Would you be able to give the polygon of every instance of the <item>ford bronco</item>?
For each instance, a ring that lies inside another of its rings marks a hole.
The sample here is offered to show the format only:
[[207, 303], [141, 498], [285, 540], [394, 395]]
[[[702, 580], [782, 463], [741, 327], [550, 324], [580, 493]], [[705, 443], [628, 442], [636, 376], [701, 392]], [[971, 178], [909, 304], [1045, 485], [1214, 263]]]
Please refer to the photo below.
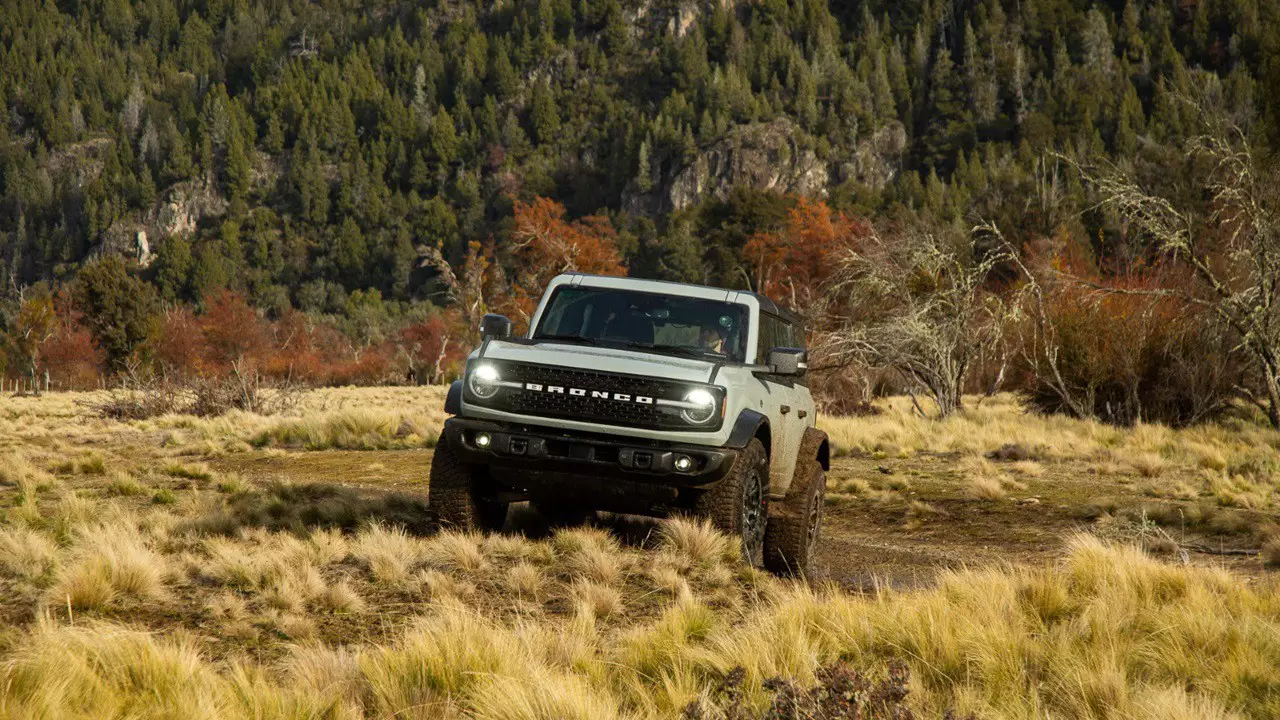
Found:
[[682, 514], [708, 518], [714, 526], [740, 539], [743, 560], [781, 574], [808, 574], [821, 527], [829, 450], [826, 435], [815, 428], [815, 406], [807, 386], [803, 328], [797, 317], [757, 293], [637, 279], [567, 274], [552, 279], [523, 337], [512, 335], [512, 322], [500, 315], [486, 315], [481, 322], [482, 344], [468, 357], [464, 376], [448, 390], [446, 423], [432, 462], [428, 503], [432, 520], [440, 527], [499, 530], [512, 502], [529, 501], [551, 518], [570, 523], [598, 510], [658, 516]]

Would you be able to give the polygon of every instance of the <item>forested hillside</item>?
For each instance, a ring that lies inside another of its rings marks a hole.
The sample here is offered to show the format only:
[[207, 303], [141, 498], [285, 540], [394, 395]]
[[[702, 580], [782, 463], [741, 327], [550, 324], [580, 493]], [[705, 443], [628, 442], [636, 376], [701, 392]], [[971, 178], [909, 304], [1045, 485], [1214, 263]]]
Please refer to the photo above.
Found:
[[547, 268], [519, 258], [517, 206], [606, 240], [605, 270], [739, 287], [766, 284], [760, 257], [743, 256], [753, 236], [785, 229], [800, 197], [820, 201], [845, 220], [881, 225], [922, 219], [959, 228], [993, 220], [1018, 247], [1051, 238], [1106, 272], [1127, 272], [1153, 255], [1144, 238], [1101, 210], [1066, 158], [1110, 158], [1172, 198], [1197, 194], [1185, 180], [1183, 145], [1196, 131], [1194, 97], [1222, 109], [1265, 150], [1280, 107], [1280, 13], [1274, 0], [1195, 0], [1093, 3], [1076, 0], [866, 0], [442, 0], [353, 2], [280, 0], [11, 0], [0, 8], [0, 263], [9, 302], [34, 282], [60, 288], [93, 256], [123, 254], [159, 307], [208, 306], [206, 299], [228, 289], [276, 319], [293, 310], [331, 318], [350, 338], [375, 325], [465, 300], [467, 267], [501, 267], [527, 294]]
[[418, 245], [442, 245], [447, 257], [458, 260], [466, 240], [499, 233], [515, 199], [549, 195], [576, 216], [605, 211], [622, 231], [621, 248], [633, 272], [741, 285], [737, 264], [745, 224], [768, 222], [777, 209], [748, 199], [725, 208], [712, 199], [735, 183], [829, 196], [832, 205], [874, 217], [912, 208], [952, 219], [971, 213], [1000, 217], [1023, 232], [1051, 233], [1070, 213], [1049, 217], [1033, 202], [1045, 179], [1044, 150], [1100, 151], [1116, 157], [1158, 156], [1186, 132], [1187, 117], [1173, 97], [1207, 74], [1218, 78], [1222, 100], [1244, 118], [1267, 112], [1273, 99], [1264, 80], [1278, 17], [1268, 0], [1095, 3], [1054, 0], [959, 2], [694, 1], [558, 0], [321, 3], [256, 0], [14, 0], [0, 11], [0, 223], [9, 285], [64, 278], [99, 247], [137, 253], [138, 230], [145, 231], [155, 281], [165, 298], [195, 300], [223, 284], [245, 289], [259, 305], [319, 309], [347, 292], [371, 287], [398, 301], [424, 297], [432, 288], [416, 270]]

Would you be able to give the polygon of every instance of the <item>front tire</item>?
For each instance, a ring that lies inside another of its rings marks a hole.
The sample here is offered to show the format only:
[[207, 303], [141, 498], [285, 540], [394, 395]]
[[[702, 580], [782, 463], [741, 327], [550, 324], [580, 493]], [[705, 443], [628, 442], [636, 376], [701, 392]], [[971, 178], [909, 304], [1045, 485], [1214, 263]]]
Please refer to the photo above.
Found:
[[741, 559], [751, 566], [758, 567], [763, 563], [766, 525], [768, 518], [768, 500], [769, 458], [760, 440], [753, 438], [739, 456], [729, 474], [699, 498], [694, 506], [697, 516], [708, 518], [717, 529], [741, 539]]
[[438, 530], [449, 529], [465, 532], [477, 530], [496, 532], [503, 528], [509, 504], [492, 500], [485, 497], [488, 475], [484, 468], [477, 468], [464, 463], [447, 441], [442, 441], [435, 450], [430, 475], [428, 501], [428, 513], [432, 526]]
[[807, 474], [800, 475], [805, 481], [804, 486], [794, 487], [786, 500], [775, 507], [776, 513], [769, 519], [765, 540], [765, 567], [776, 575], [809, 577], [814, 569], [814, 559], [820, 538], [825, 498], [826, 476], [822, 466], [817, 461], [811, 461]]

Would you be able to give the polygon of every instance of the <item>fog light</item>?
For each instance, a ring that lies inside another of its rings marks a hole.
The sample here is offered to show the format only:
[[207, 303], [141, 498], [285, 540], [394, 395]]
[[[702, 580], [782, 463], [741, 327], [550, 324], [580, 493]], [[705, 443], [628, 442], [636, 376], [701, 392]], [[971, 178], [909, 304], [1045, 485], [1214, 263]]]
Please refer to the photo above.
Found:
[[686, 472], [693, 467], [693, 462], [691, 458], [687, 456], [680, 455], [675, 458], [674, 462], [674, 466], [677, 471]]
[[474, 440], [477, 447], [482, 448], [486, 448], [490, 446], [492, 438], [488, 433], [483, 432], [477, 433]]

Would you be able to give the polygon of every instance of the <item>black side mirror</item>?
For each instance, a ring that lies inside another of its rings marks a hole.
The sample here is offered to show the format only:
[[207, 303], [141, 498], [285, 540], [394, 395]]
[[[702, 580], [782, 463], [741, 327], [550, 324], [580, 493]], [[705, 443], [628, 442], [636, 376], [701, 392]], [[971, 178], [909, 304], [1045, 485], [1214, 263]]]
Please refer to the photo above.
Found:
[[795, 348], [775, 348], [769, 352], [768, 363], [771, 372], [778, 375], [795, 376], [803, 374], [806, 369], [807, 354], [804, 350]]
[[505, 316], [497, 314], [487, 314], [483, 316], [480, 325], [480, 331], [483, 339], [488, 340], [504, 340], [510, 337], [512, 333], [512, 323], [510, 319]]

